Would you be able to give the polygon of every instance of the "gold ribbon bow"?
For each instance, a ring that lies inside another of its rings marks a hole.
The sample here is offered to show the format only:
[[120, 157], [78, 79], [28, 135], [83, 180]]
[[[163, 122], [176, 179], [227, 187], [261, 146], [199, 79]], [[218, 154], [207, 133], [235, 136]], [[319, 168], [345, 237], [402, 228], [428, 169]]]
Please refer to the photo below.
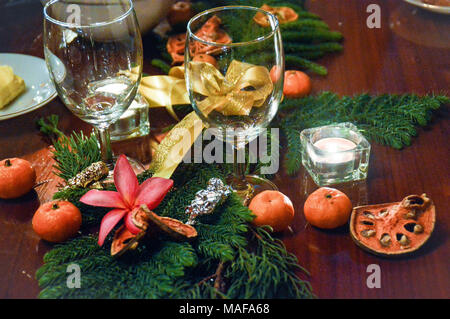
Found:
[[[253, 107], [261, 107], [273, 90], [273, 84], [271, 80], [269, 71], [264, 67], [241, 62], [233, 60], [224, 76], [211, 64], [203, 62], [192, 62], [188, 65], [190, 74], [194, 77], [190, 83], [194, 92], [203, 96], [205, 98], [196, 102], [198, 107], [205, 116], [215, 110], [226, 116], [237, 115], [248, 115]], [[203, 129], [204, 125], [195, 112], [191, 112], [171, 130], [158, 147], [150, 167], [156, 177], [170, 178], [174, 171]], [[184, 78], [184, 67], [173, 67], [167, 76], [152, 76], [143, 78], [139, 91], [149, 102], [150, 107], [165, 106], [171, 115], [178, 120], [172, 106], [176, 104], [189, 104], [190, 102]]]
[[202, 100], [197, 102], [198, 108], [206, 115], [215, 110], [226, 116], [237, 115], [249, 115], [252, 107], [258, 107], [262, 106], [267, 98], [273, 90], [273, 86], [268, 69], [262, 66], [258, 66], [233, 60], [230, 64], [225, 76], [211, 64], [202, 62], [190, 62], [189, 67], [189, 73], [193, 78], [191, 83], [193, 91], [206, 97]]
[[[233, 60], [224, 77], [213, 65], [203, 62], [189, 62], [190, 74], [194, 77], [191, 83], [193, 91], [205, 97], [202, 101], [196, 102], [199, 109], [206, 115], [215, 110], [226, 116], [237, 115], [248, 115], [253, 107], [261, 107], [274, 88], [270, 78], [270, 74], [267, 68]], [[139, 91], [147, 100], [151, 108], [158, 107], [165, 107], [174, 119], [179, 120], [173, 109], [173, 105], [190, 104], [189, 96], [186, 88], [184, 67], [179, 66], [171, 68], [168, 75], [149, 76], [142, 78]]]

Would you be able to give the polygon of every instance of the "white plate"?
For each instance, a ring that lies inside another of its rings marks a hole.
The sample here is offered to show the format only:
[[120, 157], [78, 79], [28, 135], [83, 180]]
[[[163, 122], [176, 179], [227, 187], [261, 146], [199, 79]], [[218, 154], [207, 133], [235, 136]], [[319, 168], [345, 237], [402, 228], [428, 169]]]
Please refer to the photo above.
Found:
[[420, 0], [403, 0], [406, 2], [411, 4], [422, 8], [433, 12], [445, 14], [450, 14], [450, 7], [432, 5], [424, 3]]
[[46, 64], [44, 60], [37, 57], [20, 54], [0, 53], [0, 65], [8, 65], [12, 67], [15, 74], [23, 78], [25, 82], [26, 88], [24, 92], [14, 100], [2, 109], [0, 109], [0, 121], [19, 116], [37, 109], [43, 106], [52, 100], [57, 94], [53, 84], [49, 76]]

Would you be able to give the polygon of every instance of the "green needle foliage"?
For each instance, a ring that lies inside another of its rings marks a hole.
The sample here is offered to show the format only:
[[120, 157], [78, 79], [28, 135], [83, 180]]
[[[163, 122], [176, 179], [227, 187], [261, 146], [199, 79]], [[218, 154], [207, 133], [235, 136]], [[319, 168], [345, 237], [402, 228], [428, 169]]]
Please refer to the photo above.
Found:
[[[187, 243], [177, 243], [161, 239], [155, 239], [142, 243], [137, 250], [117, 259], [109, 256], [110, 235], [104, 247], [98, 247], [95, 235], [83, 236], [56, 247], [45, 255], [43, 267], [39, 269], [36, 275], [42, 289], [40, 298], [286, 298], [313, 298], [309, 283], [301, 280], [297, 275], [304, 271], [298, 264], [295, 256], [288, 253], [281, 242], [273, 238], [266, 228], [255, 228], [249, 224], [253, 217], [250, 211], [240, 203], [236, 196], [232, 195], [211, 215], [199, 217], [196, 227], [199, 235], [194, 241]], [[367, 94], [340, 97], [332, 93], [326, 92], [319, 95], [298, 99], [287, 99], [281, 104], [279, 119], [273, 126], [280, 127], [287, 140], [285, 164], [288, 173], [293, 174], [301, 167], [299, 132], [306, 128], [347, 121], [354, 123], [369, 139], [398, 149], [410, 144], [418, 125], [423, 126], [429, 123], [433, 111], [450, 102], [448, 96], [438, 95], [420, 97], [412, 94], [371, 96]], [[188, 221], [184, 209], [194, 197], [196, 192], [205, 187], [211, 177], [224, 178], [229, 171], [228, 165], [181, 164], [174, 174], [174, 188], [155, 211], [160, 215]], [[99, 158], [98, 145], [94, 136], [88, 137], [76, 134], [69, 139], [62, 139], [55, 144], [55, 157], [61, 177], [68, 179]], [[67, 199], [79, 207], [83, 215], [83, 229], [98, 225], [108, 209], [87, 206], [78, 201], [88, 189], [62, 189], [53, 198], [58, 199]], [[67, 266], [72, 263], [79, 264], [82, 273], [80, 289], [67, 289]], [[151, 176], [151, 172], [146, 172], [137, 177], [141, 183]], [[214, 285], [219, 276], [221, 285]], [[115, 190], [113, 185], [107, 190]]]
[[[248, 223], [254, 218], [248, 208], [242, 205], [233, 193], [213, 214], [199, 217], [197, 225], [198, 237], [192, 242], [175, 242], [162, 238], [149, 239], [141, 243], [136, 251], [131, 251], [119, 258], [111, 257], [109, 253], [112, 236], [111, 234], [103, 247], [98, 247], [96, 235], [83, 235], [64, 244], [57, 245], [44, 256], [44, 265], [35, 273], [41, 288], [40, 298], [286, 298], [314, 298], [309, 283], [298, 278], [297, 274], [304, 271], [298, 264], [295, 256], [287, 252], [281, 241], [273, 238], [266, 228], [255, 228]], [[205, 187], [210, 178], [217, 177], [224, 179], [226, 173], [223, 168], [215, 165], [181, 164], [173, 175], [174, 187], [155, 211], [159, 215], [175, 218], [186, 222], [189, 216], [183, 211], [194, 197], [197, 191]], [[97, 225], [108, 209], [87, 206], [79, 202], [79, 199], [88, 189], [62, 189], [54, 198], [69, 200], [79, 207], [83, 214], [83, 225]], [[98, 148], [90, 144], [90, 138], [78, 134], [76, 138], [77, 143], [69, 144], [57, 143], [55, 157], [61, 167], [71, 167], [72, 158], [66, 155], [70, 152], [81, 155], [86, 153], [86, 147], [92, 147], [91, 152], [98, 152]], [[81, 271], [81, 289], [71, 289], [67, 287], [67, 267], [71, 264], [77, 264]], [[145, 172], [137, 177], [141, 183], [151, 176], [151, 172]], [[112, 185], [108, 190], [115, 190]]]
[[54, 157], [57, 163], [54, 167], [57, 169], [56, 175], [61, 177], [65, 180], [68, 180], [90, 165], [90, 164], [101, 160], [99, 148], [99, 144], [94, 134], [92, 134], [88, 137], [84, 136], [83, 132], [75, 133], [70, 137], [63, 136], [61, 139], [54, 144], [55, 149], [54, 153]]
[[414, 94], [396, 95], [385, 95], [374, 96], [363, 94], [352, 97], [347, 96], [339, 97], [335, 93], [325, 92], [321, 94], [300, 99], [287, 99], [280, 105], [280, 121], [273, 126], [279, 125], [287, 140], [287, 146], [284, 164], [288, 174], [295, 174], [301, 166], [300, 133], [303, 129], [341, 122], [351, 122], [358, 126], [359, 130], [370, 140], [398, 149], [409, 146], [413, 137], [417, 135], [416, 126], [426, 126], [431, 119], [432, 112], [444, 105], [449, 103], [450, 99], [446, 96], [440, 95], [433, 95], [420, 97]]
[[[209, 0], [207, 1], [197, 1], [193, 3], [193, 8], [195, 12], [200, 12], [215, 7], [227, 5], [240, 5], [260, 7], [264, 4], [276, 7], [289, 7], [296, 11], [298, 15], [298, 20], [280, 25], [284, 47], [286, 54], [286, 64], [289, 69], [303, 69], [321, 75], [326, 75], [328, 70], [324, 67], [312, 61], [334, 52], [338, 52], [342, 50], [342, 46], [340, 43], [343, 37], [341, 33], [329, 30], [328, 24], [320, 19], [318, 15], [308, 12], [304, 7], [304, 1], [285, 0]], [[246, 41], [258, 37], [257, 30], [261, 31], [261, 28], [255, 28], [255, 22], [251, 18], [246, 25], [243, 21], [248, 20], [248, 16], [246, 15], [240, 19], [234, 16], [229, 19], [226, 24], [229, 28], [228, 32], [238, 38], [232, 39], [236, 42]], [[268, 60], [273, 60], [274, 53], [261, 46], [254, 45], [250, 48], [235, 51], [235, 58], [250, 63], [258, 64]], [[161, 55], [160, 59], [153, 60], [152, 64], [167, 73], [168, 65], [171, 64], [172, 60], [166, 49], [167, 38], [157, 38], [157, 47]], [[168, 35], [185, 32], [186, 26], [177, 26]], [[225, 15], [224, 19], [228, 19]]]

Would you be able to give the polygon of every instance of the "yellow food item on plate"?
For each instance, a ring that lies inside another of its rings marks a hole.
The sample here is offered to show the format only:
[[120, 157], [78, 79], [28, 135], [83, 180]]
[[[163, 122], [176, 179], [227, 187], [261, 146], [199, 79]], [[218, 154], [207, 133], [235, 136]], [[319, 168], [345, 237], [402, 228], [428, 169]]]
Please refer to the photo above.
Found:
[[18, 96], [25, 90], [25, 84], [24, 80], [20, 77], [14, 74], [13, 70], [10, 66], [4, 65], [0, 65], [0, 109], [4, 108], [8, 104], [12, 101]]

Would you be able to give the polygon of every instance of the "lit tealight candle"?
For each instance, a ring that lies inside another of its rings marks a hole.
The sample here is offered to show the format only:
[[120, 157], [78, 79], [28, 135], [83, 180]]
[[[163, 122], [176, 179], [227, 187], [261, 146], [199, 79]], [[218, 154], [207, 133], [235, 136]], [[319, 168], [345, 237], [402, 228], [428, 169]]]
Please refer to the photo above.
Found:
[[321, 161], [326, 163], [335, 164], [347, 162], [353, 160], [354, 156], [353, 152], [344, 152], [354, 149], [356, 146], [356, 144], [348, 139], [336, 137], [332, 137], [328, 138], [324, 138], [316, 141], [313, 145], [319, 149], [330, 154], [325, 156]]

